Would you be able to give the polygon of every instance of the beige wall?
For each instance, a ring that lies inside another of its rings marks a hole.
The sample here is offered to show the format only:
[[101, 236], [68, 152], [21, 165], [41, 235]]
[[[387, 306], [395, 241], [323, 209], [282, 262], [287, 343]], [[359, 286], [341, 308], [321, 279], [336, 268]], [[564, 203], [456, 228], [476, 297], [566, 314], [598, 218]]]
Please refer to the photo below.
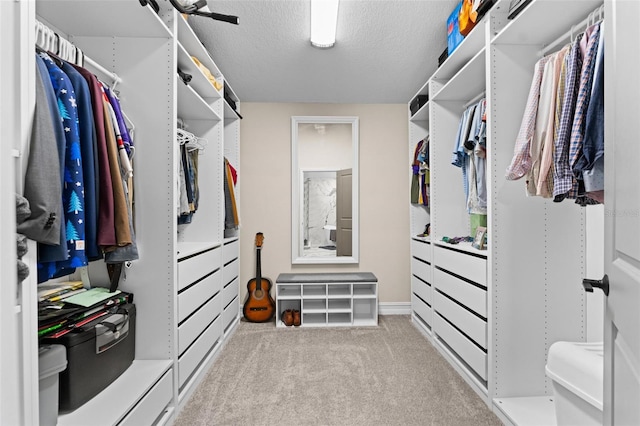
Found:
[[[265, 239], [261, 252], [262, 276], [270, 279], [274, 286], [278, 274], [292, 272], [335, 272], [354, 271], [373, 272], [379, 279], [379, 302], [410, 302], [409, 191], [410, 168], [407, 151], [408, 131], [406, 104], [330, 104], [284, 103], [248, 103], [242, 102], [240, 179], [241, 269], [240, 273], [241, 301], [245, 300], [247, 282], [255, 276], [255, 232], [263, 232]], [[359, 116], [360, 228], [360, 263], [356, 265], [291, 265], [291, 116]]]

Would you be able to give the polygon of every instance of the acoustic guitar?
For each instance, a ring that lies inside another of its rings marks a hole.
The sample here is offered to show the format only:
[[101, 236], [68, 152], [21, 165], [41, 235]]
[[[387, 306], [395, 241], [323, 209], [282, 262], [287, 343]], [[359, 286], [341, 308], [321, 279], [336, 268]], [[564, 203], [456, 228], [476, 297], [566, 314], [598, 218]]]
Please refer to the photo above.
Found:
[[275, 302], [271, 296], [270, 291], [272, 287], [272, 282], [267, 278], [261, 277], [261, 259], [260, 255], [264, 238], [262, 233], [258, 232], [255, 239], [256, 251], [256, 277], [250, 280], [247, 285], [248, 295], [243, 307], [243, 313], [245, 318], [251, 322], [266, 322], [271, 320], [275, 313]]

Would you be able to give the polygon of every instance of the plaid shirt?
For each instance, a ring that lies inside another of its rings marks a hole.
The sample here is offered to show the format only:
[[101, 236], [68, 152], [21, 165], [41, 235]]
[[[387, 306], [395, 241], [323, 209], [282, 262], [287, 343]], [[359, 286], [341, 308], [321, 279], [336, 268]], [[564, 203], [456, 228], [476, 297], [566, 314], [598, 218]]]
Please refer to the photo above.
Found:
[[554, 162], [555, 166], [554, 175], [554, 187], [553, 194], [556, 202], [562, 201], [567, 195], [571, 198], [575, 198], [575, 193], [571, 193], [573, 186], [574, 178], [569, 163], [569, 147], [571, 132], [571, 126], [573, 122], [580, 77], [580, 72], [583, 62], [578, 39], [572, 46], [570, 51], [565, 60], [566, 68], [566, 77], [564, 81], [564, 98], [556, 136]]
[[[584, 59], [576, 104], [576, 110], [571, 133], [569, 157], [569, 163], [572, 168], [574, 176], [580, 180], [583, 172], [575, 167], [583, 154], [582, 151], [584, 138], [585, 122], [586, 115], [591, 93], [594, 69], [600, 32], [600, 28], [598, 24], [594, 29], [588, 40], [587, 49]], [[574, 188], [578, 185], [575, 182]]]
[[511, 162], [506, 171], [506, 178], [509, 180], [516, 180], [521, 178], [531, 170], [532, 164], [530, 149], [531, 141], [534, 135], [537, 114], [541, 83], [545, 64], [549, 59], [549, 57], [542, 57], [535, 65], [533, 78], [521, 124], [514, 148], [514, 155]]

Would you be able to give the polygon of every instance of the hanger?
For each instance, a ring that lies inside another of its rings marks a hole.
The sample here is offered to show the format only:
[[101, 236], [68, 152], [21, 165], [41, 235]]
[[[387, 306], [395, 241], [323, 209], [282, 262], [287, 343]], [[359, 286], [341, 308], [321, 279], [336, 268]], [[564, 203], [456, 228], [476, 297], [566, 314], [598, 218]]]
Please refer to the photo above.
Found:
[[196, 150], [203, 151], [208, 143], [206, 139], [198, 137], [192, 133], [187, 131], [183, 129], [177, 128], [177, 140], [180, 145], [185, 147], [189, 153]]

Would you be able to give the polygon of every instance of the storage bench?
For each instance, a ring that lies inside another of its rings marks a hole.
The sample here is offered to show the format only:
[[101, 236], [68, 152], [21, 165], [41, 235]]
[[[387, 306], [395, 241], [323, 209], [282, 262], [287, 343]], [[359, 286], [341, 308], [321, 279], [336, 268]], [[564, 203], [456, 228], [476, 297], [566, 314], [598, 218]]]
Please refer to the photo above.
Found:
[[288, 309], [300, 310], [301, 315], [301, 327], [353, 326], [373, 326], [378, 324], [378, 298], [377, 279], [374, 274], [367, 272], [354, 272], [352, 273], [283, 273], [278, 276], [276, 282], [276, 327], [287, 327], [281, 320], [282, 313]]

